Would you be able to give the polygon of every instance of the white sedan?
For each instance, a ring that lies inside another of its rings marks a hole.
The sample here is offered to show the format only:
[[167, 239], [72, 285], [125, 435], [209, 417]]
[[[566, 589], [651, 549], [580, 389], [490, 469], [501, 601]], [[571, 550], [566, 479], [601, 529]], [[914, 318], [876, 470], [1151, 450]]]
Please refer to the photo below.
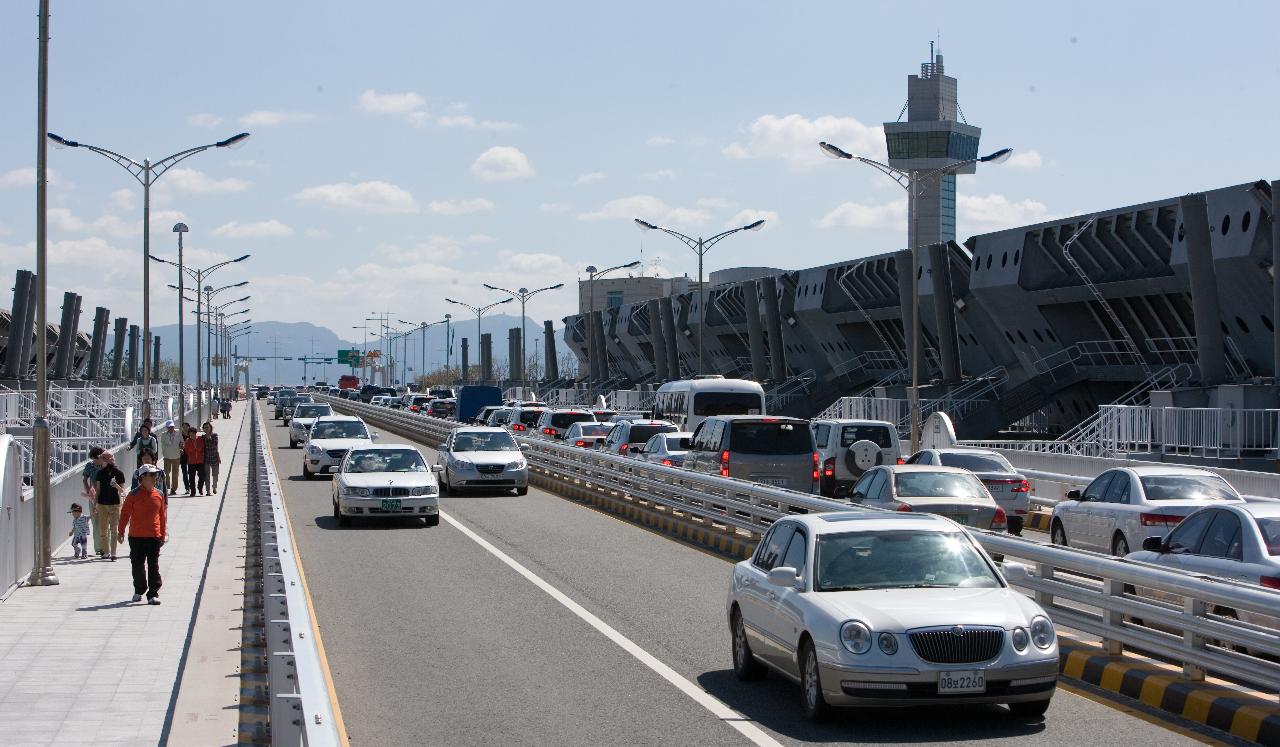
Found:
[[309, 431], [316, 419], [320, 417], [333, 415], [331, 405], [324, 403], [300, 403], [294, 411], [294, 415], [289, 424], [289, 444], [292, 449], [306, 442]]
[[339, 526], [347, 526], [352, 518], [402, 517], [424, 519], [428, 526], [436, 526], [439, 522], [438, 482], [418, 451], [411, 446], [395, 444], [380, 444], [353, 448], [349, 451], [332, 483], [333, 516]]
[[[1057, 638], [1053, 624], [1033, 600], [1009, 587], [992, 560], [957, 523], [945, 518], [919, 513], [886, 514], [881, 512], [855, 511], [785, 517], [772, 525], [751, 558], [734, 566], [727, 602], [735, 675], [745, 680], [758, 678], [767, 666], [801, 685], [803, 711], [812, 720], [821, 720], [833, 706], [893, 706], [1005, 702], [1017, 717], [1038, 717], [1044, 714], [1056, 689], [1058, 670]], [[1005, 572], [1026, 574], [1026, 567], [1008, 563]]]
[[366, 425], [360, 418], [352, 416], [327, 416], [317, 418], [309, 433], [302, 457], [302, 477], [309, 480], [320, 474], [337, 470], [349, 449], [371, 444], [377, 434], [369, 431]]
[[1053, 508], [1050, 530], [1053, 543], [1121, 556], [1141, 547], [1148, 536], [1164, 536], [1186, 517], [1198, 509], [1227, 502], [1243, 502], [1241, 496], [1220, 476], [1201, 468], [1154, 465], [1110, 469], [1094, 479], [1083, 491], [1073, 490]]

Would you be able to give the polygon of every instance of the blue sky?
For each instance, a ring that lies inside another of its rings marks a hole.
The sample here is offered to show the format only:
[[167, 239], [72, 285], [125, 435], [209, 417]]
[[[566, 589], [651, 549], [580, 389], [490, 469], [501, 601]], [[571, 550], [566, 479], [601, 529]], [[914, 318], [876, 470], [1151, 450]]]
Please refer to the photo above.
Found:
[[[219, 281], [251, 280], [253, 319], [314, 322], [340, 331], [377, 308], [414, 321], [440, 318], [446, 295], [475, 303], [500, 298], [480, 285], [534, 286], [576, 280], [583, 267], [645, 258], [648, 273], [695, 273], [694, 255], [672, 239], [635, 230], [632, 216], [708, 234], [761, 216], [768, 230], [731, 238], [708, 255], [709, 269], [741, 265], [803, 267], [898, 249], [906, 214], [898, 187], [869, 169], [820, 158], [815, 142], [823, 138], [875, 156], [884, 152], [880, 123], [895, 120], [905, 99], [905, 83], [938, 37], [968, 121], [983, 127], [983, 151], [1014, 146], [1015, 161], [960, 179], [959, 236], [1280, 174], [1274, 131], [1280, 116], [1280, 66], [1274, 43], [1280, 15], [1275, 3], [1073, 3], [902, 4], [717, 2], [579, 3], [268, 2], [104, 2], [53, 0], [50, 130], [130, 155], [157, 157], [248, 129], [253, 136], [242, 150], [203, 152], [160, 179], [154, 191], [152, 252], [173, 255], [175, 220], [188, 223], [188, 258], [194, 265], [251, 252], [251, 261], [220, 272]], [[51, 150], [51, 313], [65, 288], [84, 293], [86, 304], [141, 318], [141, 189], [118, 167], [86, 151]], [[0, 10], [0, 274], [33, 265], [36, 2], [9, 0]], [[173, 323], [172, 270], [153, 272], [153, 323]], [[574, 310], [577, 294], [568, 289], [538, 297], [529, 316], [556, 319]]]

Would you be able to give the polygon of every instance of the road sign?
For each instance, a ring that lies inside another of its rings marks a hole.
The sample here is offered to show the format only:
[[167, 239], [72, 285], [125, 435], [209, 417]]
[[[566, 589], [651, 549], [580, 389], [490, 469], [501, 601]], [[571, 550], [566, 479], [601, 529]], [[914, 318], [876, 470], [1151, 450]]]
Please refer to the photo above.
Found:
[[377, 350], [371, 350], [366, 353], [366, 357], [376, 359], [381, 357], [381, 351]]
[[359, 365], [360, 354], [360, 350], [356, 349], [341, 349], [337, 351], [337, 363], [347, 365]]

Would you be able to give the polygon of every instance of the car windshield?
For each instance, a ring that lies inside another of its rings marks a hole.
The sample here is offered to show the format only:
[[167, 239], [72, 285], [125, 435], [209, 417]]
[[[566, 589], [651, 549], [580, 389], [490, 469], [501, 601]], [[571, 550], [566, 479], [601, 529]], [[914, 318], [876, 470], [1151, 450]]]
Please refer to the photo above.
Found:
[[817, 570], [814, 587], [816, 591], [839, 591], [896, 588], [999, 588], [1001, 584], [992, 569], [963, 533], [951, 532], [903, 530], [819, 535], [815, 551], [815, 566]]
[[892, 436], [888, 427], [881, 425], [847, 425], [842, 428], [840, 443], [842, 447], [847, 447], [859, 441], [868, 440], [875, 443], [881, 448], [893, 448]]
[[368, 435], [364, 423], [357, 421], [334, 421], [330, 422], [319, 422], [312, 426], [311, 439], [337, 439], [358, 438], [367, 439]]
[[510, 434], [503, 432], [474, 432], [470, 433], [459, 433], [454, 436], [452, 451], [457, 452], [482, 451], [518, 451], [519, 447]]
[[349, 473], [421, 472], [429, 471], [421, 455], [416, 450], [402, 449], [387, 449], [372, 451], [360, 451], [350, 456], [347, 462], [345, 471]]
[[580, 426], [580, 434], [583, 436], [606, 436], [613, 426], [605, 424], [593, 423], [595, 424], [585, 424]]
[[900, 472], [895, 475], [895, 490], [898, 497], [952, 497], [978, 499], [987, 497], [987, 493], [977, 478], [970, 474], [945, 472]]
[[306, 404], [298, 407], [295, 411], [295, 418], [318, 417], [332, 414], [331, 407], [326, 404]]
[[732, 424], [730, 447], [734, 452], [745, 454], [778, 455], [787, 455], [809, 453], [813, 451], [812, 435], [804, 423], [766, 420], [767, 421], [737, 421]]
[[655, 435], [662, 433], [673, 432], [678, 428], [673, 424], [664, 424], [662, 425], [634, 425], [630, 428], [627, 439], [629, 444], [642, 444], [646, 442]]
[[542, 410], [522, 410], [519, 417], [519, 421], [526, 426], [535, 426], [544, 411]]
[[1280, 555], [1280, 519], [1274, 518], [1254, 518], [1262, 536], [1264, 545], [1269, 554], [1275, 556]]
[[1015, 471], [1012, 467], [1002, 456], [992, 454], [990, 455], [967, 454], [944, 452], [940, 454], [942, 466], [956, 467], [975, 472], [990, 472], [1011, 473]]
[[762, 398], [758, 393], [746, 392], [699, 392], [694, 395], [694, 415], [699, 416], [734, 415], [742, 415], [763, 414]]
[[679, 451], [685, 451], [686, 449], [680, 443], [683, 438], [688, 438], [687, 434], [686, 435], [672, 436], [666, 438], [666, 446], [667, 450], [672, 452]]
[[573, 413], [556, 413], [551, 416], [550, 421], [551, 426], [559, 429], [563, 429], [577, 422], [585, 422], [589, 421], [594, 422], [595, 418], [591, 413], [583, 412], [577, 412]]
[[1236, 491], [1224, 480], [1215, 476], [1203, 475], [1143, 475], [1139, 479], [1147, 500], [1152, 501], [1179, 500], [1242, 500]]

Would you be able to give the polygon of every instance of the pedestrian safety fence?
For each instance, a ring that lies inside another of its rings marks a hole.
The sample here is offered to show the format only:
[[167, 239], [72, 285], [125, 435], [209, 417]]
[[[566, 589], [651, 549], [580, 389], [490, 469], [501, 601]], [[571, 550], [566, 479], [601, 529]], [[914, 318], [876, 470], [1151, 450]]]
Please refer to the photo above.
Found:
[[[1280, 628], [1247, 620], [1280, 612], [1280, 592], [1073, 549], [1041, 544], [1000, 533], [971, 529], [971, 534], [991, 554], [1023, 562], [1005, 565], [1010, 583], [1031, 593], [1058, 626], [1099, 636], [1113, 654], [1128, 647], [1178, 662], [1186, 678], [1201, 679], [1208, 673], [1277, 695], [1280, 687]], [[743, 480], [707, 475], [572, 446], [540, 437], [517, 439], [531, 446], [526, 455], [532, 470], [550, 482], [597, 492], [657, 509], [731, 535], [756, 539], [778, 518], [788, 515], [843, 510], [876, 510]], [[323, 397], [339, 410], [437, 446], [459, 423], [335, 398]]]
[[342, 744], [314, 631], [313, 615], [304, 586], [274, 464], [268, 455], [269, 441], [257, 407], [251, 407], [252, 445], [250, 467], [251, 505], [256, 515], [256, 545], [258, 557], [246, 559], [261, 565], [263, 616], [265, 628], [268, 683], [270, 744], [295, 746], [328, 747]]

